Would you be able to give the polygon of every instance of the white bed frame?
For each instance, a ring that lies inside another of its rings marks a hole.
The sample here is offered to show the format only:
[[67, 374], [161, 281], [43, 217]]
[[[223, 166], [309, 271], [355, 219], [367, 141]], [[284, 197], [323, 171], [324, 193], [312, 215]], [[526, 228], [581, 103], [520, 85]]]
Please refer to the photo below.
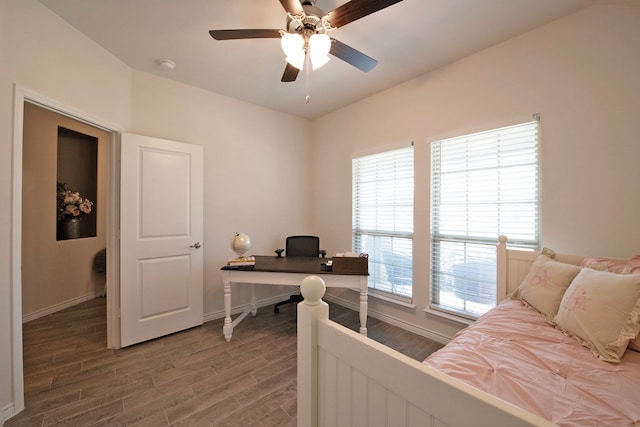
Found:
[[[486, 427], [507, 426], [554, 426], [555, 424], [453, 378], [329, 320], [328, 306], [322, 299], [325, 290], [322, 281], [308, 276], [300, 287], [305, 300], [298, 305], [298, 397], [297, 422], [300, 427], [377, 426]], [[507, 237], [501, 236], [497, 248], [497, 289], [500, 300], [520, 284], [538, 253], [506, 248]], [[568, 263], [579, 264], [584, 257], [558, 254], [555, 259]]]

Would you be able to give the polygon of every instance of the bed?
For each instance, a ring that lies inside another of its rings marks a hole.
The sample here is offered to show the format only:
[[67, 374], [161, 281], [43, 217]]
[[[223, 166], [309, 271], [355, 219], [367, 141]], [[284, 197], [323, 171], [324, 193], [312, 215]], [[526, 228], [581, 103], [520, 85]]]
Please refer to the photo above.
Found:
[[[300, 288], [305, 299], [298, 307], [298, 426], [554, 426], [635, 426], [640, 425], [640, 358], [638, 333], [640, 322], [640, 259], [624, 260], [522, 251], [507, 248], [507, 238], [501, 237], [497, 246], [497, 283], [499, 295], [510, 295], [472, 325], [459, 332], [449, 344], [420, 363], [329, 320], [322, 282], [314, 277], [307, 277]], [[595, 317], [580, 318], [585, 301], [597, 304], [604, 299]], [[598, 294], [603, 278], [609, 287], [602, 295]], [[545, 287], [540, 287], [541, 271], [545, 273]], [[629, 293], [612, 302], [618, 292]], [[612, 323], [611, 316], [618, 316], [624, 320]], [[590, 321], [593, 330], [582, 330]], [[577, 289], [588, 292], [579, 295]]]

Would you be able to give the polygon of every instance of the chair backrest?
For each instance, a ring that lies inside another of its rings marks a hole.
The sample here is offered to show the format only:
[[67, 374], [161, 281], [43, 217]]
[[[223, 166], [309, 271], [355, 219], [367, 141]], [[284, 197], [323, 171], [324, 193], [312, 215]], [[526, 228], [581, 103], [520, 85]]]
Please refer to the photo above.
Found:
[[320, 252], [319, 245], [319, 236], [289, 236], [286, 240], [286, 256], [295, 256], [318, 257]]

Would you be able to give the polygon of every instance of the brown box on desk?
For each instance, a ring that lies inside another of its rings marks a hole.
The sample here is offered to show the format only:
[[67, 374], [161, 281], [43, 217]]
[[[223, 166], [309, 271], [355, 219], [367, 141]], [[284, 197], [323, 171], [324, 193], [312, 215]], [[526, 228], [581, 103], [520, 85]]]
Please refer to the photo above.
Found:
[[368, 274], [368, 258], [360, 257], [332, 257], [332, 272], [339, 274], [362, 274], [364, 275]]

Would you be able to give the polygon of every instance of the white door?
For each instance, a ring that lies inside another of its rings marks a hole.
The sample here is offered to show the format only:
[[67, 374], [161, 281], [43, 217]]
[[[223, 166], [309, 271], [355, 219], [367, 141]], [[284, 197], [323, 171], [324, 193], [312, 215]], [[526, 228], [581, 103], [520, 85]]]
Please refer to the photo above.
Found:
[[124, 133], [121, 139], [121, 194], [120, 219], [121, 275], [120, 279], [121, 345], [126, 346], [203, 324], [203, 150], [201, 146]]

